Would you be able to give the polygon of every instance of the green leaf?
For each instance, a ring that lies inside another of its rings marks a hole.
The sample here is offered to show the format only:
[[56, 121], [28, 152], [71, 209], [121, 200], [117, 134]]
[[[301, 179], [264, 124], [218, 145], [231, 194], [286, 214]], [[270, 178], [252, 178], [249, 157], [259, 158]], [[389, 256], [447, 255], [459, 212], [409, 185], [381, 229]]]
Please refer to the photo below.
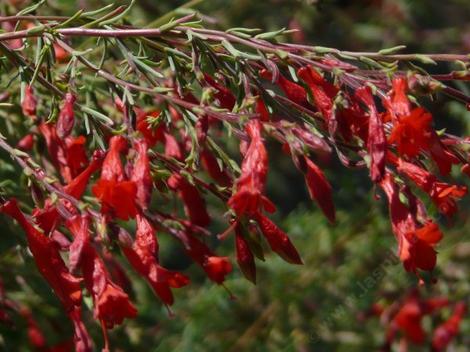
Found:
[[382, 55], [388, 55], [393, 54], [399, 51], [406, 49], [406, 46], [404, 45], [399, 45], [394, 47], [388, 48], [386, 48], [379, 51], [378, 53]]
[[437, 64], [433, 59], [426, 55], [418, 54], [415, 55], [415, 60], [417, 60], [423, 63], [424, 64], [428, 64], [437, 65]]
[[112, 126], [114, 123], [114, 121], [105, 115], [97, 111], [86, 106], [81, 106], [81, 111], [82, 111], [90, 115], [98, 120], [103, 123], [107, 125]]

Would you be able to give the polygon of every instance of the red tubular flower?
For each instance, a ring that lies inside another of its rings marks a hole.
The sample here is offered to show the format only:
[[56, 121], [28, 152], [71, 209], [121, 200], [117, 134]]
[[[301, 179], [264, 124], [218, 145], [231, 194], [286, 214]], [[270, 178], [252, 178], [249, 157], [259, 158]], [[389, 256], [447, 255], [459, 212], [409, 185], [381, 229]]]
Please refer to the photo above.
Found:
[[381, 180], [384, 175], [385, 169], [385, 159], [387, 143], [383, 126], [383, 123], [378, 113], [375, 105], [370, 87], [366, 86], [357, 90], [356, 95], [367, 107], [369, 111], [368, 139], [367, 144], [370, 157], [370, 175], [373, 182], [377, 182]]
[[321, 169], [312, 161], [308, 157], [303, 156], [302, 158], [305, 164], [306, 171], [304, 171], [306, 184], [311, 198], [315, 200], [322, 210], [325, 215], [331, 223], [335, 223], [335, 209], [332, 196], [332, 188]]
[[470, 163], [468, 163], [464, 164], [461, 168], [461, 172], [467, 176], [470, 177]]
[[324, 139], [305, 129], [297, 127], [291, 128], [295, 136], [299, 138], [299, 139], [316, 153], [322, 156], [328, 157], [331, 155], [332, 149]]
[[447, 297], [433, 297], [435, 298], [430, 298], [425, 300], [422, 303], [422, 308], [425, 314], [431, 314], [440, 309], [448, 306], [450, 303]]
[[68, 136], [69, 136], [72, 131], [75, 121], [74, 111], [73, 108], [76, 98], [72, 93], [66, 93], [63, 106], [62, 107], [59, 114], [56, 125], [57, 134], [59, 138], [63, 139]]
[[441, 174], [445, 176], [449, 174], [451, 170], [453, 164], [459, 164], [460, 160], [445, 146], [444, 146], [435, 132], [433, 132], [430, 139], [430, 150], [431, 156], [438, 167]]
[[86, 139], [85, 136], [80, 136], [76, 137], [67, 137], [65, 140], [65, 148], [66, 164], [70, 169], [70, 173], [72, 178], [76, 177], [80, 172], [82, 172], [88, 163], [88, 159], [85, 148]]
[[55, 128], [50, 124], [42, 122], [38, 127], [40, 132], [44, 138], [48, 151], [48, 153], [53, 164], [57, 167], [60, 165], [59, 160], [59, 151], [61, 142], [57, 135]]
[[144, 137], [149, 147], [153, 147], [157, 142], [165, 140], [163, 134], [164, 130], [162, 126], [153, 127], [149, 124], [147, 120], [147, 115], [153, 118], [157, 118], [160, 114], [160, 111], [154, 111], [148, 113], [140, 109], [137, 114], [137, 129]]
[[35, 140], [33, 134], [29, 133], [20, 140], [17, 144], [17, 148], [24, 151], [29, 151], [33, 148]]
[[[94, 152], [92, 159], [90, 163], [83, 172], [82, 172], [67, 185], [64, 188], [64, 192], [79, 200], [85, 191], [91, 175], [101, 167], [104, 154], [99, 150]], [[46, 235], [50, 235], [56, 227], [60, 225], [61, 218], [60, 217], [56, 205], [52, 203], [50, 199], [47, 199], [43, 208], [35, 208], [33, 211], [33, 216], [36, 222], [44, 232]], [[71, 206], [69, 202], [61, 199], [60, 204], [68, 209], [73, 214], [77, 213], [75, 207]]]
[[264, 236], [268, 242], [270, 248], [282, 258], [286, 261], [293, 264], [303, 264], [301, 259], [296, 249], [290, 240], [286, 233], [285, 233], [279, 228], [268, 218], [259, 213], [255, 215], [255, 219], [258, 224], [261, 231]]
[[127, 220], [135, 217], [137, 210], [135, 203], [137, 188], [135, 182], [125, 180], [125, 175], [123, 166], [120, 157], [121, 154], [127, 146], [125, 139], [121, 136], [113, 136], [110, 140], [110, 148], [104, 160], [100, 179], [92, 188], [93, 194], [102, 202], [102, 212], [113, 215], [123, 220]]
[[428, 271], [434, 270], [436, 262], [436, 253], [433, 247], [442, 239], [442, 234], [435, 223], [429, 222], [419, 229], [415, 219], [415, 216], [407, 206], [401, 202], [397, 188], [391, 174], [387, 173], [380, 184], [388, 198], [390, 215], [393, 230], [398, 242], [398, 251], [400, 260], [402, 261], [406, 270], [417, 273], [417, 269]]
[[131, 180], [136, 184], [137, 190], [136, 197], [137, 197], [136, 201], [142, 209], [147, 209], [148, 205], [150, 201], [152, 190], [152, 179], [150, 171], [150, 164], [149, 159], [147, 154], [148, 148], [147, 142], [144, 140], [139, 140], [135, 142], [135, 149], [137, 153], [137, 157], [133, 168]]
[[397, 170], [411, 179], [420, 189], [429, 194], [431, 198], [438, 208], [440, 212], [448, 216], [452, 216], [457, 210], [456, 200], [462, 198], [467, 192], [467, 188], [464, 186], [453, 185], [441, 182], [434, 175], [414, 164], [405, 161], [399, 158], [398, 160]]
[[407, 81], [405, 77], [401, 77], [393, 79], [392, 84], [392, 89], [389, 93], [390, 98], [385, 101], [385, 105], [391, 114], [394, 119], [400, 116], [405, 116], [410, 114], [411, 109], [411, 105], [409, 100], [406, 94], [407, 88]]
[[27, 333], [29, 342], [31, 346], [37, 351], [47, 351], [46, 339], [45, 339], [44, 335], [36, 321], [32, 315], [28, 308], [24, 307], [19, 310], [22, 317], [26, 319], [27, 325]]
[[412, 110], [409, 115], [401, 116], [397, 122], [396, 122], [388, 139], [389, 143], [396, 144], [398, 153], [403, 156], [414, 157], [418, 155], [422, 150], [426, 151], [430, 149], [431, 143], [432, 127], [431, 129], [432, 118], [431, 114], [419, 107]]
[[228, 258], [215, 255], [208, 246], [195, 237], [187, 233], [181, 233], [185, 237], [182, 239], [187, 255], [203, 268], [210, 280], [214, 281], [218, 284], [222, 284], [225, 279], [225, 276], [229, 274], [232, 270], [232, 266]]
[[453, 338], [455, 338], [459, 332], [460, 324], [465, 315], [466, 311], [466, 305], [462, 302], [458, 302], [455, 307], [453, 313], [450, 318], [436, 328], [433, 334], [432, 341], [432, 345], [433, 351], [438, 352], [445, 351], [448, 345], [449, 345]]
[[275, 212], [275, 207], [269, 199], [262, 194], [265, 187], [268, 168], [268, 155], [261, 136], [261, 125], [259, 121], [255, 120], [251, 120], [246, 127], [246, 131], [251, 140], [242, 163], [241, 177], [236, 181], [236, 193], [232, 195], [228, 202], [229, 206], [235, 211], [238, 216], [245, 215], [252, 216], [259, 212], [263, 208], [269, 212]]
[[77, 351], [91, 351], [91, 341], [83, 324], [80, 318], [81, 304], [81, 291], [80, 284], [81, 280], [73, 276], [68, 270], [61, 256], [55, 243], [49, 238], [42, 233], [28, 221], [18, 207], [16, 200], [13, 199], [8, 201], [1, 207], [1, 211], [16, 219], [25, 231], [29, 248], [34, 258], [37, 268], [52, 288], [63, 305], [65, 310], [74, 324], [75, 332], [75, 345]]
[[235, 236], [236, 252], [237, 262], [242, 272], [247, 279], [256, 284], [256, 267], [253, 253], [252, 252], [246, 239], [245, 238], [240, 224], [237, 223], [235, 227]]
[[[305, 107], [312, 108], [307, 99], [307, 93], [305, 89], [300, 85], [291, 81], [286, 78], [281, 74], [279, 74], [276, 82], [273, 83], [278, 84], [285, 94], [291, 101]], [[271, 72], [266, 69], [260, 70], [260, 76], [271, 81], [273, 77]]]
[[221, 169], [217, 160], [210, 150], [206, 148], [203, 148], [200, 154], [201, 163], [204, 168], [213, 180], [214, 179], [219, 185], [227, 187], [232, 185], [232, 180], [225, 168]]
[[92, 349], [92, 342], [90, 337], [83, 322], [80, 317], [81, 313], [79, 309], [76, 309], [69, 313], [69, 318], [71, 319], [74, 326], [74, 344], [75, 352], [90, 352]]
[[425, 340], [425, 333], [423, 329], [421, 324], [424, 313], [421, 307], [418, 297], [413, 295], [410, 295], [403, 304], [393, 319], [393, 324], [400, 330], [404, 333], [407, 339], [416, 344], [423, 344]]
[[125, 256], [136, 272], [143, 276], [151, 286], [156, 294], [162, 301], [165, 305], [172, 305], [174, 300], [171, 288], [179, 288], [189, 284], [189, 278], [180, 273], [170, 271], [160, 266], [158, 262], [158, 244], [155, 235], [155, 231], [152, 226], [143, 215], [139, 214], [136, 216], [137, 226], [136, 238], [133, 242], [129, 235], [121, 230], [120, 239], [121, 248]]
[[98, 150], [94, 152], [91, 160], [87, 167], [67, 185], [64, 187], [64, 191], [75, 198], [80, 199], [85, 191], [89, 181], [90, 177], [102, 166], [104, 157], [103, 152]]
[[181, 149], [182, 149], [176, 138], [171, 134], [167, 132], [163, 132], [164, 137], [165, 151], [165, 156], [173, 158], [177, 160], [182, 161], [184, 157], [183, 153]]
[[178, 173], [174, 173], [168, 180], [167, 183], [170, 188], [178, 193], [184, 204], [185, 211], [187, 215], [192, 223], [202, 227], [208, 226], [211, 220], [207, 212], [206, 205], [197, 188], [188, 181]]
[[199, 115], [195, 125], [196, 133], [197, 140], [200, 145], [202, 145], [206, 142], [208, 130], [209, 130], [209, 125], [210, 121], [208, 116], [206, 115]]
[[33, 88], [29, 85], [27, 85], [25, 89], [25, 94], [22, 103], [22, 110], [23, 114], [32, 118], [33, 120], [36, 119], [37, 100], [34, 94]]
[[336, 119], [333, 110], [333, 102], [339, 90], [339, 89], [324, 79], [311, 65], [300, 68], [298, 71], [298, 76], [307, 83], [311, 91], [315, 105], [322, 115], [324, 119], [328, 122], [328, 126], [331, 134], [333, 135], [336, 129]]
[[53, 44], [54, 54], [54, 55], [57, 61], [60, 62], [64, 62], [70, 57], [70, 53], [61, 47], [59, 44], [55, 43]]
[[94, 304], [94, 317], [103, 322], [107, 328], [111, 328], [117, 324], [121, 324], [125, 318], [133, 318], [137, 315], [137, 310], [130, 301], [128, 296], [121, 288], [111, 281], [110, 276], [102, 260], [92, 245], [89, 234], [89, 218], [86, 216], [75, 216], [68, 221], [67, 225], [74, 237], [74, 240], [70, 247], [70, 263], [71, 267], [79, 266], [83, 274], [85, 285], [92, 296]]
[[418, 269], [426, 271], [432, 271], [436, 264], [437, 258], [434, 246], [441, 240], [443, 236], [438, 227], [437, 224], [431, 222], [416, 230], [414, 233], [406, 234], [407, 239], [412, 245], [410, 248], [410, 256], [409, 260], [404, 261], [404, 266], [407, 271], [414, 272]]
[[353, 138], [358, 137], [366, 142], [368, 138], [369, 118], [360, 107], [358, 103], [354, 97], [348, 96], [349, 104], [348, 108], [340, 108], [336, 113], [336, 118], [338, 122], [338, 127], [343, 137], [347, 141], [351, 141]]
[[264, 102], [261, 98], [262, 97], [258, 97], [256, 100], [256, 111], [260, 116], [260, 121], [266, 122], [270, 120], [270, 115], [268, 110]]
[[214, 97], [218, 100], [221, 107], [230, 110], [232, 110], [236, 103], [236, 99], [232, 92], [226, 87], [216, 82], [213, 77], [204, 72], [204, 79], [210, 86], [216, 90]]
[[401, 331], [407, 340], [419, 345], [423, 344], [426, 338], [424, 330], [422, 326], [422, 320], [425, 315], [428, 315], [448, 305], [449, 303], [448, 299], [443, 297], [432, 298], [425, 300], [421, 298], [418, 290], [414, 289], [407, 295], [399, 307], [397, 312], [394, 314], [387, 332], [387, 346], [390, 346], [394, 338], [397, 331]]
[[125, 270], [118, 260], [114, 258], [113, 253], [105, 249], [103, 249], [101, 253], [103, 259], [113, 281], [119, 286], [126, 292], [130, 292], [132, 289], [132, 283]]

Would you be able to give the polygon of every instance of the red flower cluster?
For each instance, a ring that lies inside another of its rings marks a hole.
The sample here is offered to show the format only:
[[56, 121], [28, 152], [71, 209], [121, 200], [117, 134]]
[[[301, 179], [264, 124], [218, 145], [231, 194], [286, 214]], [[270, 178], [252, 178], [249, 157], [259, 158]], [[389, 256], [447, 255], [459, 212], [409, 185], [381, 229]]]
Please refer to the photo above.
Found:
[[111, 328], [115, 325], [121, 324], [125, 318], [132, 318], [136, 316], [137, 311], [129, 299], [128, 295], [117, 285], [112, 281], [103, 261], [100, 257], [95, 249], [92, 245], [89, 233], [89, 219], [87, 215], [79, 216], [76, 215], [67, 221], [67, 226], [74, 238], [72, 243], [69, 248], [69, 265], [72, 270], [80, 266], [85, 286], [93, 298], [94, 306], [94, 312], [95, 318], [102, 322], [107, 328]]
[[[196, 76], [203, 93], [200, 101], [175, 78], [170, 78], [164, 83], [173, 90], [165, 96], [155, 97], [156, 108], [146, 111], [132, 104], [128, 106], [118, 98], [103, 105], [116, 108], [121, 129], [99, 131], [109, 145], [106, 151], [95, 152], [91, 158], [87, 151], [87, 137], [80, 135], [74, 109], [79, 97], [70, 92], [65, 95], [56, 122], [43, 120], [34, 88], [26, 85], [21, 107], [31, 129], [16, 145], [22, 150], [31, 151], [42, 135], [50, 160], [43, 165], [60, 177], [51, 178], [24, 153], [13, 151], [12, 156], [31, 167], [32, 191], [37, 204], [30, 218], [23, 214], [13, 199], [2, 205], [1, 210], [18, 221], [26, 233], [29, 247], [39, 270], [61, 301], [75, 328], [75, 348], [79, 351], [90, 351], [91, 343], [81, 319], [82, 284], [92, 298], [94, 317], [102, 323], [103, 331], [136, 316], [137, 312], [126, 291], [129, 287], [125, 272], [103, 244], [116, 242], [132, 268], [147, 281], [155, 293], [167, 307], [173, 304], [173, 289], [189, 285], [189, 277], [166, 269], [161, 265], [156, 231], [170, 234], [181, 242], [187, 255], [202, 268], [210, 280], [222, 285], [232, 269], [230, 258], [218, 255], [204, 242], [211, 220], [206, 203], [206, 194], [210, 192], [229, 206], [230, 226], [223, 236], [234, 230], [237, 262], [244, 275], [251, 281], [256, 282], [255, 257], [263, 258], [263, 250], [258, 238], [263, 238], [272, 250], [287, 262], [301, 264], [302, 260], [291, 240], [265, 213], [275, 213], [276, 207], [265, 194], [269, 162], [264, 138], [272, 137], [280, 142], [304, 177], [309, 194], [332, 224], [336, 218], [332, 188], [320, 166], [330, 162], [334, 152], [341, 163], [349, 167], [369, 167], [371, 181], [383, 190], [387, 198], [393, 231], [397, 240], [399, 256], [406, 270], [418, 274], [420, 270], [433, 271], [437, 258], [436, 247], [442, 238], [438, 225], [427, 215], [424, 205], [413, 193], [407, 182], [426, 192], [442, 214], [450, 217], [457, 212], [457, 201], [467, 193], [466, 187], [443, 182], [430, 171], [428, 159], [436, 165], [442, 175], [448, 175], [454, 164], [463, 164], [462, 171], [468, 172], [469, 159], [462, 140], [434, 131], [430, 112], [412, 103], [407, 94], [412, 92], [406, 78], [400, 76], [392, 79], [390, 92], [385, 91], [389, 81], [357, 81], [352, 73], [356, 67], [328, 57], [311, 66], [298, 67], [293, 81], [269, 59], [257, 75], [270, 80], [274, 91], [266, 91], [257, 76], [254, 85], [249, 80], [256, 70], [247, 70], [243, 80], [245, 97], [233, 93], [234, 82], [217, 72], [212, 76], [206, 73]], [[402, 332], [407, 340], [420, 344], [426, 339], [421, 324], [422, 317], [448, 304], [446, 300], [423, 300], [414, 292], [405, 299], [391, 321], [387, 340], [390, 344], [397, 332]], [[231, 117], [232, 131], [240, 140], [242, 159], [240, 174], [235, 162], [217, 146], [217, 138], [223, 138], [224, 117]], [[436, 350], [442, 350], [456, 334], [465, 309], [458, 304], [451, 318], [436, 329], [433, 345]], [[102, 172], [91, 188], [101, 207], [98, 213], [82, 200], [93, 174], [98, 171]], [[169, 193], [184, 207], [185, 216], [161, 211]], [[32, 320], [28, 318], [31, 342], [36, 346], [46, 346], [45, 341]], [[316, 67], [340, 68], [344, 74], [335, 76], [334, 84], [329, 81], [331, 76]], [[135, 236], [131, 236], [122, 222], [136, 219]], [[40, 199], [41, 187], [57, 195]], [[68, 57], [55, 46], [58, 61]], [[153, 189], [158, 187], [160, 198], [152, 202]], [[219, 109], [208, 108], [207, 102], [214, 103]], [[7, 318], [0, 310], [0, 318]]]
[[80, 285], [81, 280], [71, 274], [60, 255], [58, 247], [53, 240], [45, 235], [36, 227], [30, 222], [26, 218], [19, 208], [15, 200], [10, 200], [1, 207], [1, 211], [17, 220], [22, 227], [26, 234], [28, 246], [33, 256], [39, 271], [53, 289], [56, 295], [60, 300], [71, 320], [74, 326], [75, 332], [74, 338], [76, 351], [91, 351], [91, 341], [80, 317], [82, 296]]
[[[401, 334], [402, 338], [402, 344], [412, 343], [416, 345], [425, 345], [427, 338], [427, 333], [424, 328], [422, 320], [425, 316], [434, 315], [439, 311], [452, 305], [446, 297], [439, 297], [424, 299], [417, 289], [413, 289], [402, 299], [397, 304], [393, 304], [389, 306], [375, 305], [373, 311], [387, 326], [386, 336], [386, 340], [382, 350], [387, 351], [391, 351], [394, 340]], [[429, 342], [435, 352], [445, 351], [450, 342], [456, 337], [459, 331], [460, 323], [466, 311], [466, 305], [462, 302], [457, 302], [454, 306], [453, 312], [448, 319], [434, 329]]]

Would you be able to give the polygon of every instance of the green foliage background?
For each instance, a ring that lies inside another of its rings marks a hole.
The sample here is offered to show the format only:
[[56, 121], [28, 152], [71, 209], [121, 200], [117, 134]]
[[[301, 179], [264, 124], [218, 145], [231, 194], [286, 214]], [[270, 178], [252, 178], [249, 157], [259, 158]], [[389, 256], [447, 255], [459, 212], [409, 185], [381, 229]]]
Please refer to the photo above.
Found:
[[[397, 245], [391, 231], [384, 200], [375, 198], [372, 185], [364, 173], [353, 170], [346, 170], [334, 161], [324, 164], [335, 191], [335, 199], [339, 213], [337, 225], [331, 227], [307, 196], [302, 177], [293, 170], [291, 163], [276, 147], [271, 147], [268, 193], [279, 206], [277, 221], [290, 235], [302, 255], [305, 265], [301, 267], [287, 264], [275, 256], [267, 256], [265, 263], [259, 265], [257, 286], [243, 279], [236, 268], [226, 284], [236, 297], [233, 301], [224, 289], [208, 282], [199, 269], [179, 259], [179, 253], [161, 235], [163, 263], [170, 267], [184, 269], [194, 280], [189, 287], [176, 291], [175, 317], [171, 318], [143, 281], [131, 275], [134, 286], [133, 294], [139, 309], [138, 319], [128, 322], [111, 333], [112, 347], [118, 351], [375, 351], [384, 340], [384, 330], [377, 318], [362, 321], [361, 316], [375, 301], [392, 302], [416, 284], [416, 279], [405, 272], [393, 255]], [[306, 43], [358, 51], [372, 51], [401, 44], [407, 45], [410, 52], [470, 52], [470, 2], [465, 0], [436, 1], [432, 0], [359, 0], [355, 1], [313, 0], [207, 0], [198, 7], [212, 26], [223, 28], [247, 26], [269, 31], [288, 26], [294, 19], [304, 29]], [[6, 290], [12, 298], [27, 301], [51, 343], [70, 333], [70, 327], [61, 325], [62, 317], [57, 302], [36, 272], [30, 269], [34, 264], [27, 254], [20, 257], [27, 261], [23, 272], [10, 273], [10, 264], [25, 250], [16, 246], [23, 238], [18, 229], [2, 217], [0, 225], [0, 276], [6, 279]], [[438, 284], [422, 288], [426, 295], [448, 295], [452, 300], [468, 299], [470, 291], [469, 274], [470, 242], [469, 204], [468, 200], [461, 203], [461, 209], [450, 229], [442, 218], [446, 238], [439, 248]], [[432, 110], [437, 126], [444, 125], [455, 133], [470, 135], [470, 114], [459, 104], [438, 98], [427, 106]], [[183, 2], [170, 0], [138, 0], [130, 21], [136, 25], [145, 25]], [[29, 351], [23, 322], [18, 319], [16, 328], [0, 325], [0, 351]], [[71, 14], [81, 5], [91, 10], [111, 1], [79, 0], [49, 0], [52, 11]], [[466, 319], [452, 351], [467, 351], [470, 344], [470, 320]], [[8, 158], [2, 154], [0, 181], [19, 174], [19, 170], [10, 167]], [[88, 311], [87, 323], [96, 341], [100, 341], [100, 330]], [[218, 247], [218, 252], [233, 256], [233, 237]], [[434, 320], [434, 325], [451, 313], [446, 310]], [[426, 319], [425, 326], [429, 328], [432, 322]], [[413, 347], [417, 351], [430, 349]], [[468, 179], [460, 180], [469, 185]]]

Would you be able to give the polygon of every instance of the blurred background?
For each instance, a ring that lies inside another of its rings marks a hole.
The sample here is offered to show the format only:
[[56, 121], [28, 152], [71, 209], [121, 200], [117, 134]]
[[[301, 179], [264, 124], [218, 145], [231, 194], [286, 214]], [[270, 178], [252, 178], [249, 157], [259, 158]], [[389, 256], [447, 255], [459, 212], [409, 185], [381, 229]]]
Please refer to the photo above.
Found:
[[[131, 274], [133, 294], [139, 309], [139, 318], [127, 322], [111, 332], [111, 344], [116, 351], [375, 351], [384, 342], [384, 329], [377, 318], [364, 319], [373, 302], [390, 303], [417, 284], [416, 277], [406, 273], [394, 256], [396, 245], [390, 226], [384, 200], [374, 196], [374, 190], [365, 172], [345, 169], [333, 160], [324, 166], [335, 191], [334, 196], [338, 211], [338, 220], [335, 226], [329, 225], [318, 209], [308, 197], [302, 178], [275, 144], [270, 149], [270, 168], [268, 194], [279, 207], [276, 217], [277, 223], [290, 234], [304, 261], [304, 266], [292, 266], [269, 254], [258, 268], [258, 281], [256, 286], [245, 280], [236, 268], [225, 284], [236, 297], [233, 301], [224, 289], [208, 281], [197, 267], [180, 258], [177, 246], [160, 235], [162, 262], [168, 267], [182, 269], [192, 277], [193, 283], [187, 288], [176, 290], [175, 317], [169, 317], [165, 309], [144, 282]], [[357, 51], [372, 51], [404, 44], [409, 52], [470, 53], [470, 1], [466, 0], [336, 0], [206, 0], [195, 6], [204, 16], [207, 25], [215, 28], [248, 27], [270, 31], [285, 27], [300, 29], [285, 40]], [[470, 291], [470, 238], [469, 199], [460, 204], [461, 210], [451, 224], [439, 219], [446, 237], [439, 248], [437, 284], [422, 288], [423, 296], [448, 295], [451, 300], [468, 299]], [[61, 315], [57, 302], [35, 272], [16, 272], [16, 280], [5, 283], [18, 298], [29, 302], [35, 316], [51, 342], [58, 341], [70, 331], [59, 323]], [[470, 135], [470, 113], [460, 104], [438, 97], [426, 106], [432, 111], [436, 124], [448, 126], [450, 131], [462, 135]], [[184, 3], [176, 0], [138, 0], [131, 16], [133, 24], [142, 26]], [[0, 277], [10, 277], [8, 262], [12, 260], [11, 249], [18, 241], [11, 232], [17, 230], [2, 217], [0, 227], [2, 238], [0, 242]], [[29, 351], [24, 329], [7, 327], [0, 324], [0, 351]], [[72, 14], [79, 7], [91, 10], [112, 2], [93, 0], [49, 0], [50, 12]], [[470, 351], [470, 321], [468, 317], [461, 327], [461, 333], [449, 351]], [[233, 257], [234, 238], [230, 237], [217, 248], [218, 253]], [[423, 322], [426, 330], [451, 314], [445, 309], [432, 323], [429, 317]], [[87, 323], [96, 341], [100, 341], [100, 327], [90, 319]], [[411, 351], [428, 351], [429, 347], [412, 346]], [[0, 10], [11, 11], [7, 1], [3, 0]], [[470, 185], [469, 180], [461, 179], [461, 183]]]

